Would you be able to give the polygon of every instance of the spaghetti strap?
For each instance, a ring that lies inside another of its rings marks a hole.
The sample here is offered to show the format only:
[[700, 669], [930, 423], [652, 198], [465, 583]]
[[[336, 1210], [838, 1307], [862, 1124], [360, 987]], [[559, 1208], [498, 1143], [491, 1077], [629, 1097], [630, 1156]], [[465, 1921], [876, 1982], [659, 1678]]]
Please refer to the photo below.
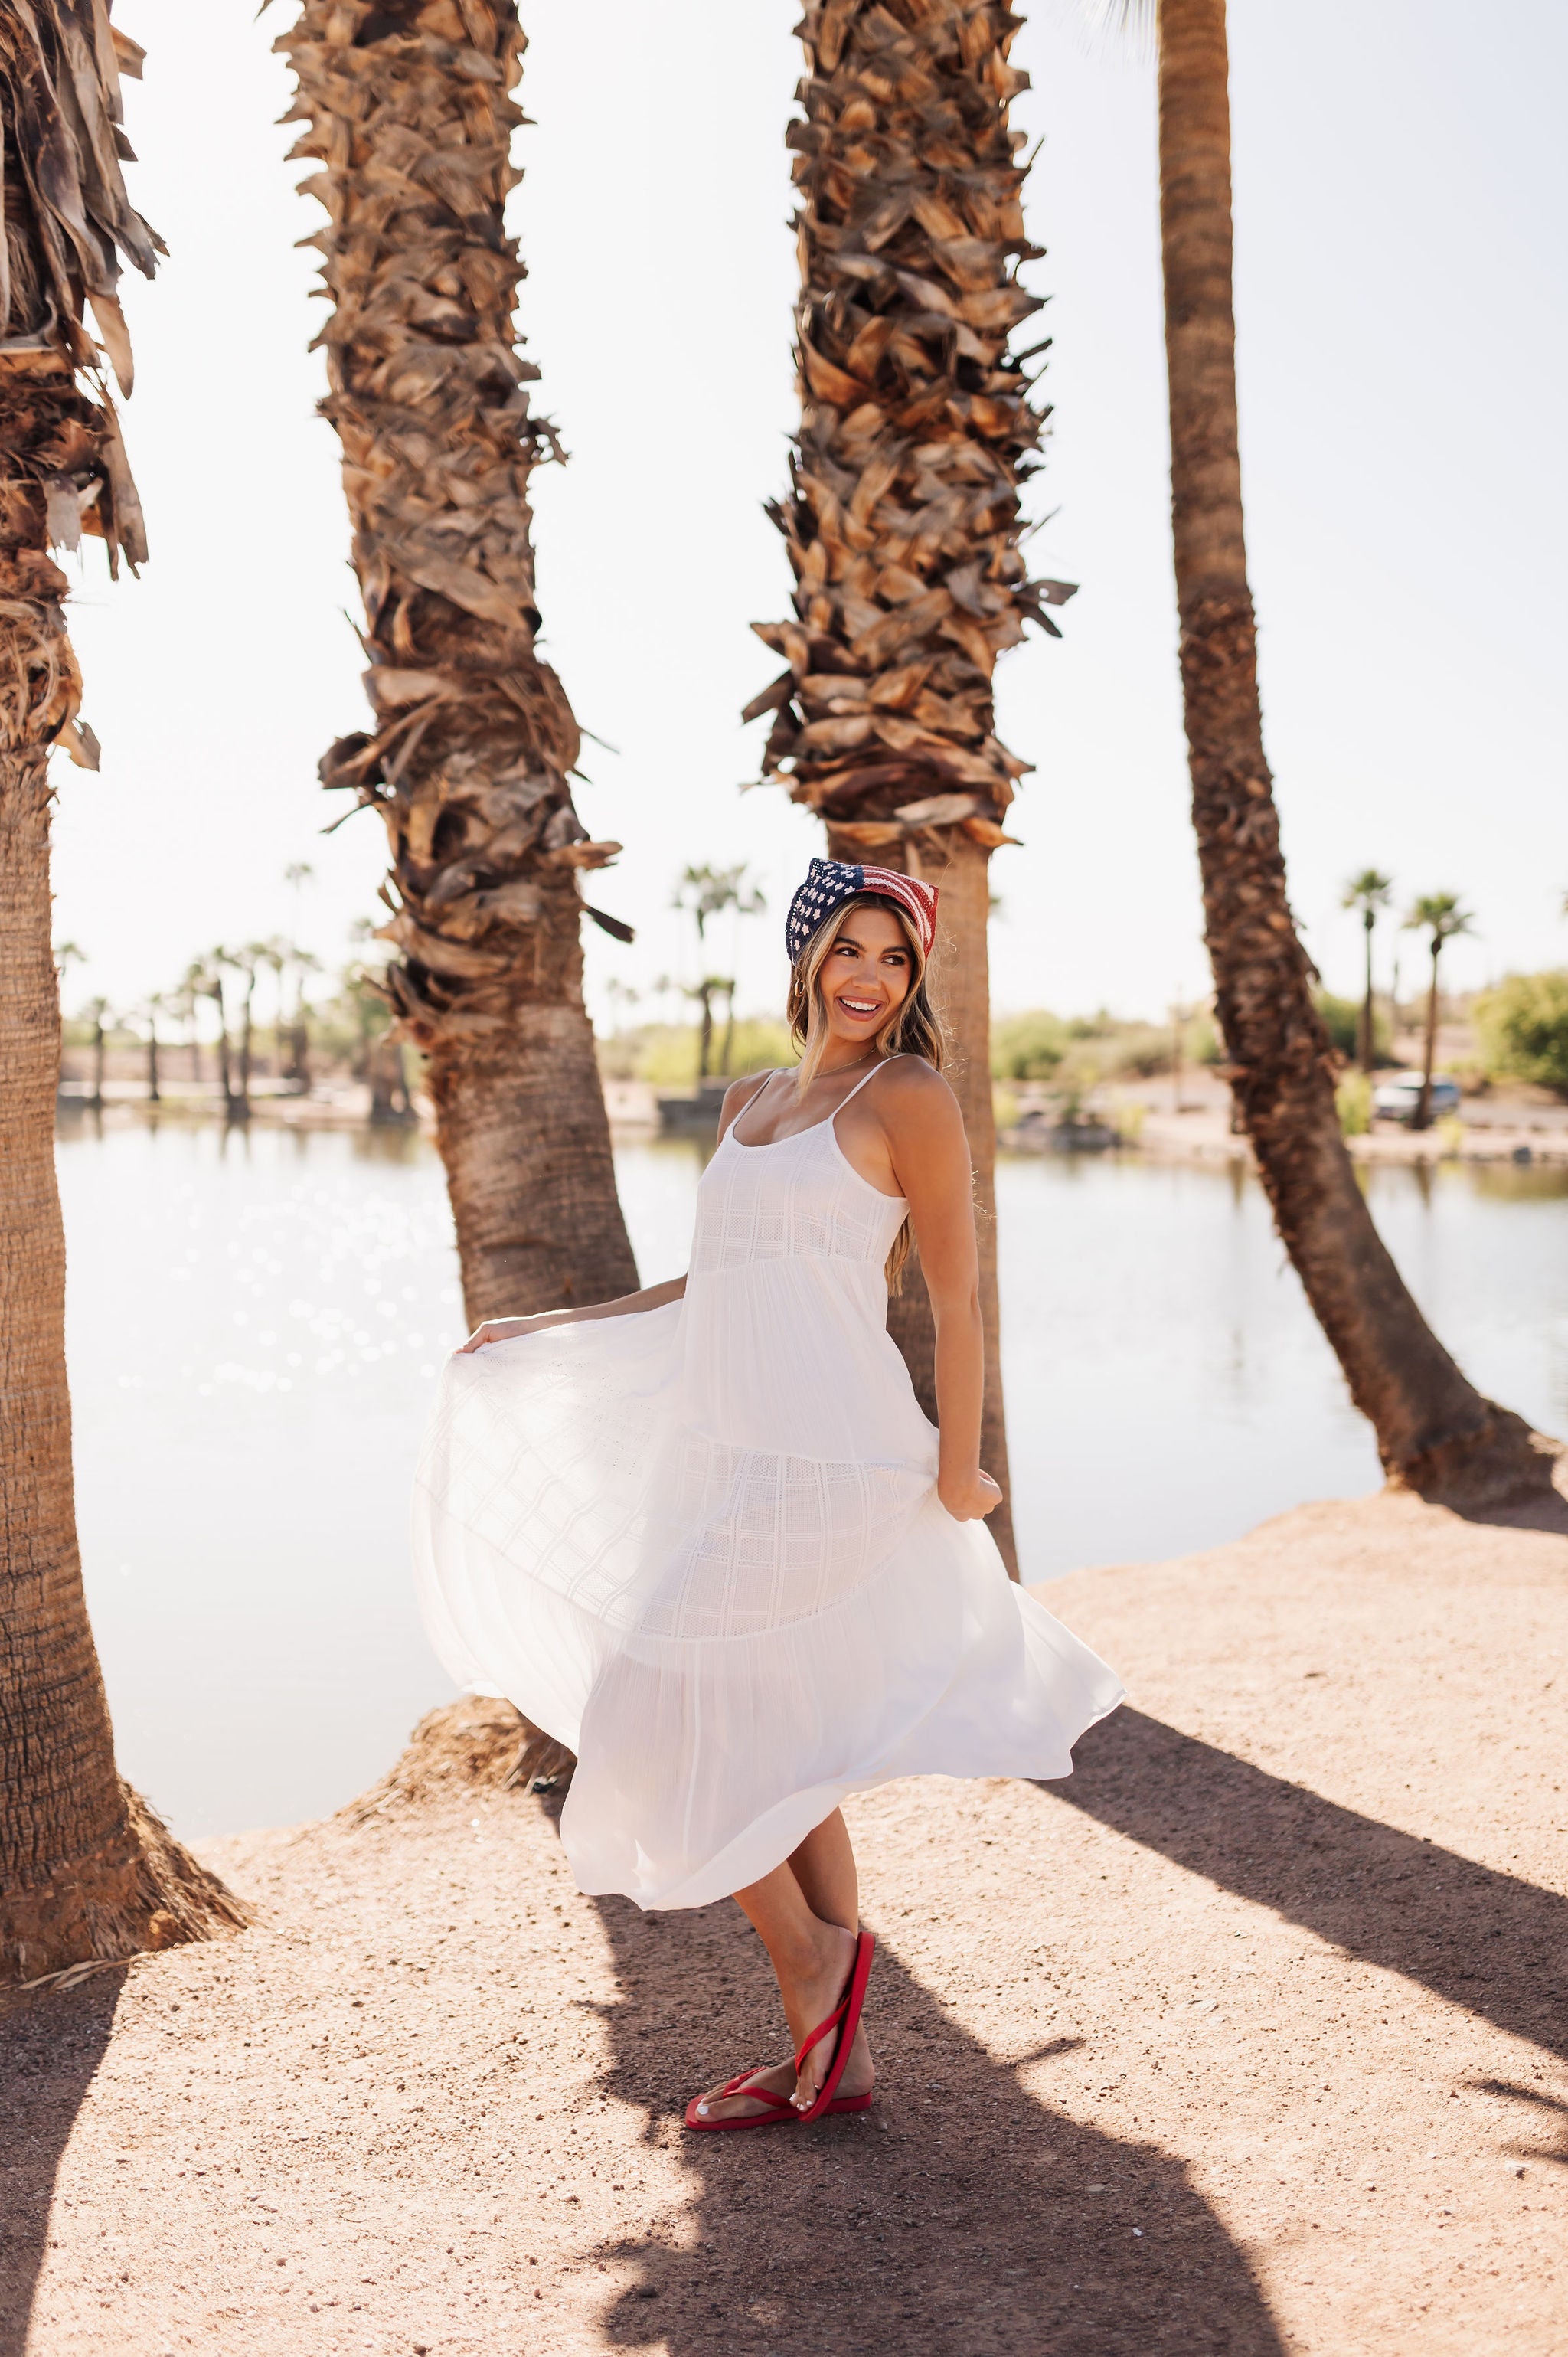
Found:
[[903, 1054], [880, 1059], [855, 1086], [841, 1101], [830, 1119], [835, 1122], [838, 1116], [856, 1094], [893, 1061], [904, 1060]]
[[763, 1077], [758, 1086], [738, 1109], [720, 1135], [720, 1142], [733, 1132], [745, 1112], [758, 1101], [771, 1080], [776, 1075], [779, 1068], [771, 1068]]

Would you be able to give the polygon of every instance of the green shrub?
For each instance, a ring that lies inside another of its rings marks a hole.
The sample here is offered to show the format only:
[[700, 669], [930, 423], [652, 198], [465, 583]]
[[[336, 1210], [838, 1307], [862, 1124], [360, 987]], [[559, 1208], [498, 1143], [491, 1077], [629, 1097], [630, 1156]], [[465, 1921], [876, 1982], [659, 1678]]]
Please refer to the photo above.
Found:
[[1066, 1056], [1070, 1035], [1076, 1030], [1045, 1009], [1037, 1009], [1002, 1018], [993, 1026], [991, 1037], [991, 1068], [993, 1080], [1019, 1082], [1050, 1079]]
[[1369, 1078], [1358, 1068], [1345, 1072], [1338, 1081], [1336, 1091], [1336, 1102], [1342, 1134], [1347, 1137], [1369, 1134], [1371, 1123], [1372, 1088]]
[[[648, 1025], [617, 1032], [597, 1041], [599, 1070], [606, 1079], [636, 1079], [658, 1087], [692, 1090], [697, 1082], [700, 1041], [699, 1026], [693, 1025]], [[782, 1022], [746, 1017], [736, 1023], [731, 1059], [731, 1076], [792, 1065], [797, 1059], [788, 1028]], [[725, 1025], [722, 1018], [715, 1022], [713, 1052], [715, 1064], [724, 1049]]]
[[1568, 968], [1508, 976], [1496, 989], [1481, 994], [1474, 1006], [1474, 1022], [1489, 1071], [1544, 1086], [1568, 1098]]
[[[1348, 1060], [1358, 1058], [1361, 1002], [1319, 989], [1315, 995], [1315, 1003], [1335, 1049]], [[1374, 1004], [1372, 1054], [1376, 1063], [1386, 1063], [1391, 1060], [1391, 1032], [1387, 1016]]]

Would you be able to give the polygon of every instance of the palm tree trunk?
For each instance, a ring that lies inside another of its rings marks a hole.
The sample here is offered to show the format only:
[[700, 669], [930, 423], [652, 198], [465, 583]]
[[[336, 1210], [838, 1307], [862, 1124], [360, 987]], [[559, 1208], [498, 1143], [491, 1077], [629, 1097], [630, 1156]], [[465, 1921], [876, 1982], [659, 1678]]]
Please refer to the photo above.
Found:
[[0, 655], [5, 677], [44, 689], [0, 748], [0, 1981], [30, 1980], [74, 1962], [160, 1947], [246, 1920], [246, 1911], [170, 1839], [116, 1773], [111, 1724], [82, 1592], [73, 1509], [70, 1401], [64, 1354], [64, 1243], [53, 1157], [53, 1108], [59, 1071], [59, 992], [50, 947], [48, 738], [74, 701], [75, 671], [57, 608], [6, 602]]
[[615, 1188], [607, 1121], [582, 986], [580, 877], [613, 858], [619, 845], [589, 841], [571, 802], [580, 736], [559, 679], [540, 659], [527, 483], [533, 465], [559, 449], [553, 426], [531, 414], [525, 386], [539, 371], [517, 356], [512, 316], [521, 265], [503, 222], [522, 41], [513, 1], [416, 0], [386, 0], [378, 9], [309, 0], [280, 41], [299, 82], [294, 117], [307, 124], [294, 152], [325, 167], [307, 184], [330, 216], [317, 238], [331, 313], [324, 328], [330, 391], [323, 409], [340, 436], [357, 573], [364, 599], [372, 729], [340, 740], [322, 763], [323, 782], [380, 811], [392, 850], [385, 937], [403, 953], [385, 981], [402, 1032], [422, 1048], [451, 1194], [469, 1320], [609, 1298], [634, 1288], [637, 1275]]
[[48, 748], [59, 743], [85, 767], [96, 761], [92, 732], [78, 720], [80, 680], [60, 608], [68, 586], [48, 551], [91, 529], [104, 537], [111, 567], [146, 556], [139, 504], [84, 311], [90, 301], [125, 393], [132, 363], [115, 289], [122, 250], [151, 275], [157, 240], [130, 207], [121, 176], [119, 69], [138, 71], [140, 51], [109, 27], [107, 13], [36, 0], [31, 9], [0, 11], [5, 273], [0, 274], [0, 440], [7, 455], [0, 511], [0, 1979], [27, 1982], [78, 1962], [166, 1946], [246, 1920], [247, 1912], [180, 1848], [116, 1774], [110, 1719], [82, 1593], [74, 1517], [70, 1403], [64, 1351], [64, 1244], [52, 1144], [60, 1041], [58, 977], [50, 948]]
[[[1068, 584], [1030, 578], [1021, 551], [1020, 482], [1036, 466], [1042, 422], [1011, 334], [1041, 304], [1016, 283], [1016, 263], [1038, 253], [1026, 239], [1009, 103], [1025, 81], [1007, 61], [1017, 16], [966, 0], [810, 0], [800, 29], [806, 51], [802, 119], [791, 124], [802, 283], [795, 323], [801, 412], [790, 497], [774, 511], [796, 578], [793, 620], [754, 627], [789, 665], [746, 712], [776, 714], [762, 768], [824, 819], [834, 857], [918, 868], [940, 887], [940, 986], [957, 1039], [956, 1086], [969, 1123], [980, 1219], [989, 1372], [984, 1429], [987, 1469], [1007, 1484], [994, 1277], [993, 1130], [989, 1088], [986, 931], [988, 854], [1010, 840], [1000, 822], [1027, 766], [995, 737], [993, 678], [997, 654], [1022, 639], [1026, 619], [1057, 634], [1044, 609], [1071, 595]], [[935, 1346], [925, 1287], [914, 1270], [889, 1317], [928, 1415]], [[1011, 1524], [1004, 1507], [989, 1523], [1015, 1576]]]
[[1227, 48], [1224, 0], [1159, 0], [1160, 178], [1172, 447], [1173, 517], [1186, 720], [1208, 939], [1232, 1086], [1284, 1244], [1345, 1372], [1353, 1401], [1372, 1423], [1387, 1475], [1434, 1500], [1477, 1509], [1547, 1491], [1558, 1447], [1475, 1391], [1427, 1326], [1373, 1226], [1336, 1119], [1331, 1046], [1312, 1001], [1312, 972], [1294, 929], [1262, 730], [1253, 611], [1247, 577], [1237, 436]]
[[231, 1115], [234, 1103], [229, 1034], [227, 1028], [226, 1005], [220, 983], [215, 985], [209, 994], [213, 1001], [219, 1022], [217, 1050], [220, 1087], [226, 1116]]
[[1431, 972], [1424, 1029], [1423, 1079], [1412, 1127], [1423, 1132], [1429, 1127], [1431, 1120], [1431, 1095], [1440, 1009], [1439, 981], [1440, 940], [1434, 939], [1431, 949]]
[[147, 1072], [148, 1100], [152, 1103], [160, 1103], [158, 1051], [159, 1045], [156, 1028], [156, 1020], [149, 1015], [149, 1031], [147, 1044]]
[[95, 1018], [93, 1043], [93, 1092], [91, 1102], [94, 1106], [101, 1108], [103, 1103], [103, 1092], [105, 1052], [105, 1028], [102, 1009]]
[[250, 1110], [250, 1092], [252, 1065], [253, 1016], [252, 1005], [255, 977], [253, 973], [248, 976], [242, 1001], [241, 1036], [239, 1056], [239, 1103], [248, 1116]]
[[713, 990], [710, 984], [704, 979], [699, 986], [700, 1015], [699, 1063], [699, 1082], [706, 1080], [710, 1073], [714, 1026], [712, 1006]]
[[1364, 916], [1365, 978], [1359, 1041], [1359, 1060], [1363, 1072], [1370, 1079], [1374, 1070], [1375, 1011], [1373, 980], [1373, 937], [1374, 920], [1372, 912], [1369, 908]]

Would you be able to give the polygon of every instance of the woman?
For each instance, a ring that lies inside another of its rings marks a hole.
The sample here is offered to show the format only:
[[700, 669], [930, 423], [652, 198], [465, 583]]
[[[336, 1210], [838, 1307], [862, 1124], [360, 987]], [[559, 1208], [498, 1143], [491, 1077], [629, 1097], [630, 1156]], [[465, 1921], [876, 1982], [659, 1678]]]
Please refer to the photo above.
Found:
[[[437, 1653], [469, 1689], [500, 1695], [579, 1755], [561, 1832], [579, 1888], [661, 1908], [701, 1906], [732, 1892], [768, 1946], [795, 2050], [791, 2061], [726, 2080], [688, 2106], [687, 2126], [703, 2131], [801, 2122], [870, 2105], [874, 2066], [861, 2018], [873, 1942], [859, 1931], [855, 1863], [839, 1803], [845, 1794], [914, 1772], [1064, 1777], [1076, 1737], [1122, 1698], [1114, 1674], [1008, 1578], [983, 1522], [1001, 1494], [979, 1462], [983, 1353], [968, 1147], [927, 985], [937, 893], [895, 872], [813, 860], [786, 924], [799, 1068], [738, 1081], [725, 1093], [718, 1148], [701, 1178], [690, 1275], [602, 1306], [484, 1322], [449, 1363], [417, 1479], [414, 1540], [422, 1600]], [[913, 1234], [934, 1309], [940, 1432], [923, 1415], [885, 1320]]]

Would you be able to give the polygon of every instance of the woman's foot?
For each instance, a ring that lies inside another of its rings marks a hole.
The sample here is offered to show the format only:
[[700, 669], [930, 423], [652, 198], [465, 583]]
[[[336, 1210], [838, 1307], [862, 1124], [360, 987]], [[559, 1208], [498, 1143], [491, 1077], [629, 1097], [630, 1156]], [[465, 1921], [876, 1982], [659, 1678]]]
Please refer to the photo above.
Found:
[[[857, 1937], [843, 1927], [812, 1917], [797, 1950], [786, 1957], [776, 1953], [773, 1959], [788, 2022], [797, 2048], [839, 2005], [855, 1962]], [[835, 2033], [828, 2032], [803, 2059], [798, 2078], [791, 2063], [765, 2068], [748, 2074], [746, 2084], [789, 2099], [798, 2111], [809, 2110], [829, 2072], [835, 2050]], [[874, 2069], [863, 2025], [859, 2027], [836, 2093], [845, 2096], [865, 2093], [873, 2083]], [[701, 2117], [755, 2116], [775, 2108], [748, 2096], [746, 2087], [726, 2096], [715, 2088], [699, 2100]]]
[[[742, 2088], [725, 2096], [717, 2087], [700, 2097], [697, 2106], [698, 2116], [709, 2118], [753, 2117], [774, 2113], [778, 2106], [758, 2102], [747, 2093], [754, 2087], [788, 2099], [804, 2091], [804, 2075], [798, 2081], [791, 2060], [776, 2066], [765, 2067], [748, 2073]], [[867, 2094], [875, 2081], [874, 2062], [863, 2023], [859, 2028], [833, 2100]], [[828, 2066], [825, 2059], [818, 2065], [812, 2085], [813, 2093]], [[828, 2038], [817, 2050], [820, 2055], [831, 2054], [832, 2040]], [[814, 2058], [807, 2058], [809, 2069]]]
[[[811, 1936], [798, 1956], [773, 1959], [789, 2026], [798, 2052], [803, 2040], [832, 2013], [843, 1996], [857, 1954], [856, 1936], [843, 1927], [813, 1917]], [[805, 2055], [791, 2099], [801, 2112], [810, 2108], [831, 2068], [837, 2033], [830, 2031]]]

